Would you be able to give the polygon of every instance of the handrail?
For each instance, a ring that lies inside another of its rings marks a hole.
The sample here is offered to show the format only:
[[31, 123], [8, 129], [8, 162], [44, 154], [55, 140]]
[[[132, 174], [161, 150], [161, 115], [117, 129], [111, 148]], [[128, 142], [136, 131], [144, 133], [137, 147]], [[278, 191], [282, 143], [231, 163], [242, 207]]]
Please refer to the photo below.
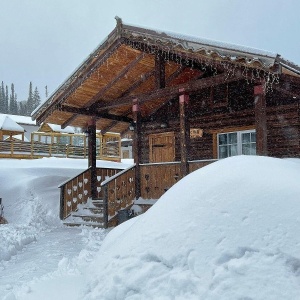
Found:
[[91, 169], [91, 167], [88, 168], [83, 171], [79, 173], [73, 177], [62, 183], [57, 187], [60, 188], [64, 185], [65, 185], [73, 180], [77, 177], [81, 175], [87, 171]]
[[133, 165], [125, 169], [124, 169], [115, 175], [105, 180], [101, 183], [101, 186], [103, 186], [107, 184], [111, 181], [117, 178], [128, 171], [136, 166], [136, 164], [133, 164]]

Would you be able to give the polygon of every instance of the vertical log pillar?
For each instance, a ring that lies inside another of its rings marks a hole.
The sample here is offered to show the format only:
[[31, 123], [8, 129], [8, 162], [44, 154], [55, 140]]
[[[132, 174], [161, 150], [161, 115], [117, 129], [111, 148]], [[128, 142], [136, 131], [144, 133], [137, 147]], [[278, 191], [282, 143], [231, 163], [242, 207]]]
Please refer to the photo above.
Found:
[[136, 165], [135, 178], [135, 193], [136, 199], [140, 198], [141, 194], [140, 180], [140, 176], [141, 172], [140, 173], [141, 152], [141, 147], [140, 149], [141, 141], [141, 115], [140, 108], [138, 103], [138, 99], [134, 99], [132, 109], [133, 113], [133, 117], [135, 125], [134, 131], [133, 146], [133, 151], [134, 161]]
[[91, 167], [91, 196], [94, 200], [97, 196], [97, 184], [96, 163], [96, 124], [95, 119], [91, 119], [88, 124], [87, 131], [88, 129], [88, 165], [90, 169]]
[[265, 89], [264, 84], [262, 84], [254, 87], [254, 93], [255, 115], [256, 137], [256, 151], [257, 155], [267, 155], [267, 130], [266, 109], [266, 104]]
[[180, 90], [181, 94], [182, 93], [179, 97], [179, 101], [180, 121], [180, 140], [181, 162], [181, 172], [183, 177], [187, 175], [189, 173], [188, 158], [190, 136], [190, 132], [188, 118], [188, 111], [189, 95], [185, 93], [184, 94], [184, 90]]

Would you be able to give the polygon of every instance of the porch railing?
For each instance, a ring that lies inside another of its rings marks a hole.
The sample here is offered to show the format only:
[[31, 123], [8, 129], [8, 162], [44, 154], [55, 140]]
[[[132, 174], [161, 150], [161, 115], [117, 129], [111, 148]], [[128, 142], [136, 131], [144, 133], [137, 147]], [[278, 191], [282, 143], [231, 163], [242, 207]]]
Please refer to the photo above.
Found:
[[[120, 210], [129, 208], [133, 204], [136, 197], [135, 186], [136, 166], [132, 166], [124, 170], [119, 169], [97, 168], [97, 175], [96, 188], [97, 192], [96, 199], [103, 199], [104, 217], [104, 224], [106, 228], [110, 221], [117, 215]], [[182, 178], [180, 167], [180, 162], [172, 162], [168, 163], [162, 163], [140, 164], [141, 178], [140, 177], [141, 198], [146, 199], [158, 199], [171, 187]], [[73, 212], [77, 210], [77, 205], [86, 203], [91, 196], [91, 167], [76, 176], [60, 185], [61, 191], [60, 208], [60, 218], [65, 219]], [[189, 165], [190, 173], [217, 160], [201, 160], [197, 161], [190, 161]]]
[[[78, 204], [82, 204], [87, 203], [88, 199], [91, 198], [92, 191], [91, 182], [91, 167], [76, 176], [61, 184], [59, 187], [61, 189], [60, 196], [60, 218], [63, 219], [67, 218], [71, 213], [77, 210]], [[96, 186], [96, 199], [103, 199], [104, 197], [103, 189], [101, 185], [102, 182], [112, 177], [121, 171], [123, 169], [103, 168], [96, 168], [97, 177]]]
[[[140, 165], [141, 173], [141, 197], [144, 199], [158, 199], [171, 187], [182, 178], [182, 175], [180, 167], [180, 162], [170, 162], [168, 163], [154, 163], [142, 164]], [[215, 161], [217, 161], [213, 159], [209, 160], [189, 161], [189, 171], [190, 173]]]
[[105, 219], [104, 223], [107, 225], [112, 218], [116, 216], [119, 210], [125, 209], [129, 207], [134, 203], [135, 195], [135, 166], [133, 166], [120, 172], [108, 179], [101, 183], [104, 195], [104, 203]]

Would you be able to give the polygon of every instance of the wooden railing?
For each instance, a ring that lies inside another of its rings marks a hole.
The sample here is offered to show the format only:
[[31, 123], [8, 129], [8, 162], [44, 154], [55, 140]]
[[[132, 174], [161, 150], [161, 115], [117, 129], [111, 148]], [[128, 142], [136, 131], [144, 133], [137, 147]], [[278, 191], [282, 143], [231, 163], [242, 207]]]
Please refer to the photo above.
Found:
[[[61, 184], [59, 187], [61, 189], [60, 198], [60, 218], [63, 219], [67, 218], [71, 213], [77, 210], [78, 204], [82, 204], [87, 203], [88, 199], [91, 198], [91, 167], [76, 176]], [[97, 174], [96, 189], [96, 199], [104, 199], [103, 189], [101, 185], [102, 182], [112, 177], [121, 171], [123, 169], [101, 168], [96, 169]]]
[[120, 172], [114, 176], [104, 181], [101, 185], [103, 189], [104, 197], [104, 207], [105, 207], [104, 211], [106, 212], [105, 217], [106, 228], [109, 221], [110, 220], [117, 215], [118, 211], [124, 209], [128, 208], [134, 203], [135, 195], [135, 166], [133, 166]]
[[140, 165], [141, 175], [141, 198], [146, 199], [159, 199], [163, 194], [167, 190], [182, 178], [180, 167], [180, 162], [171, 162], [169, 163], [158, 163], [142, 164]]
[[[172, 186], [182, 178], [182, 175], [180, 167], [180, 162], [171, 162], [169, 163], [156, 163], [142, 164], [140, 165], [141, 173], [141, 197], [144, 199], [158, 199]], [[189, 161], [189, 171], [190, 173], [217, 160], [207, 160]]]
[[31, 143], [27, 142], [9, 141], [0, 141], [0, 157], [5, 158], [18, 158], [22, 157], [27, 158], [31, 158]]
[[[71, 145], [71, 144], [66, 145], [62, 144], [49, 144], [38, 142], [1, 141], [0, 142], [0, 158], [25, 158], [30, 159], [44, 157], [53, 157], [76, 158], [87, 158], [88, 154], [88, 149], [87, 147]], [[121, 152], [120, 148], [118, 144], [113, 145], [100, 147], [100, 151], [98, 151], [97, 155], [97, 159], [106, 160], [117, 161], [121, 161]]]
[[[126, 170], [102, 168], [97, 168], [96, 195], [96, 199], [103, 199], [104, 213], [104, 222], [106, 228], [110, 221], [117, 215], [119, 210], [127, 209], [133, 204], [136, 197], [135, 188], [135, 175], [136, 167], [132, 166]], [[180, 167], [180, 162], [172, 162], [168, 163], [160, 163], [140, 164], [141, 177], [140, 181], [141, 191], [141, 198], [146, 199], [158, 199], [171, 187], [182, 178]], [[77, 205], [85, 203], [91, 198], [91, 167], [76, 176], [60, 185], [61, 191], [60, 208], [60, 218], [64, 219], [77, 209]], [[205, 166], [216, 160], [200, 160], [189, 162], [189, 166], [190, 172]]]

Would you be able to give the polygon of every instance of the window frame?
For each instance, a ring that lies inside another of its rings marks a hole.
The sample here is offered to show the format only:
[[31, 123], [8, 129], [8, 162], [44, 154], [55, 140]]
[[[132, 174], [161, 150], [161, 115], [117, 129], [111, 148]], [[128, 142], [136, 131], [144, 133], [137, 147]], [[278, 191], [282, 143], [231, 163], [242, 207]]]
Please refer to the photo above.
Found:
[[[255, 155], [253, 154], [243, 154], [242, 151], [243, 142], [242, 141], [242, 135], [246, 133], [256, 133], [256, 130], [254, 129], [249, 129], [247, 130], [239, 130], [224, 132], [220, 132], [216, 134], [217, 144], [217, 158], [219, 159], [223, 159], [221, 158], [220, 157], [220, 151], [219, 136], [222, 135], [227, 135], [227, 143], [223, 145], [225, 146], [226, 144], [227, 148], [230, 144], [231, 145], [228, 141], [228, 134], [236, 133], [237, 135], [237, 155]], [[227, 156], [223, 158], [231, 157], [232, 156]], [[250, 139], [250, 144], [253, 144], [253, 141], [252, 143]], [[255, 141], [255, 146], [257, 143], [255, 139]], [[227, 149], [227, 155], [228, 153], [228, 147]], [[256, 147], [255, 148], [256, 150]], [[256, 153], [255, 154], [256, 156]]]

